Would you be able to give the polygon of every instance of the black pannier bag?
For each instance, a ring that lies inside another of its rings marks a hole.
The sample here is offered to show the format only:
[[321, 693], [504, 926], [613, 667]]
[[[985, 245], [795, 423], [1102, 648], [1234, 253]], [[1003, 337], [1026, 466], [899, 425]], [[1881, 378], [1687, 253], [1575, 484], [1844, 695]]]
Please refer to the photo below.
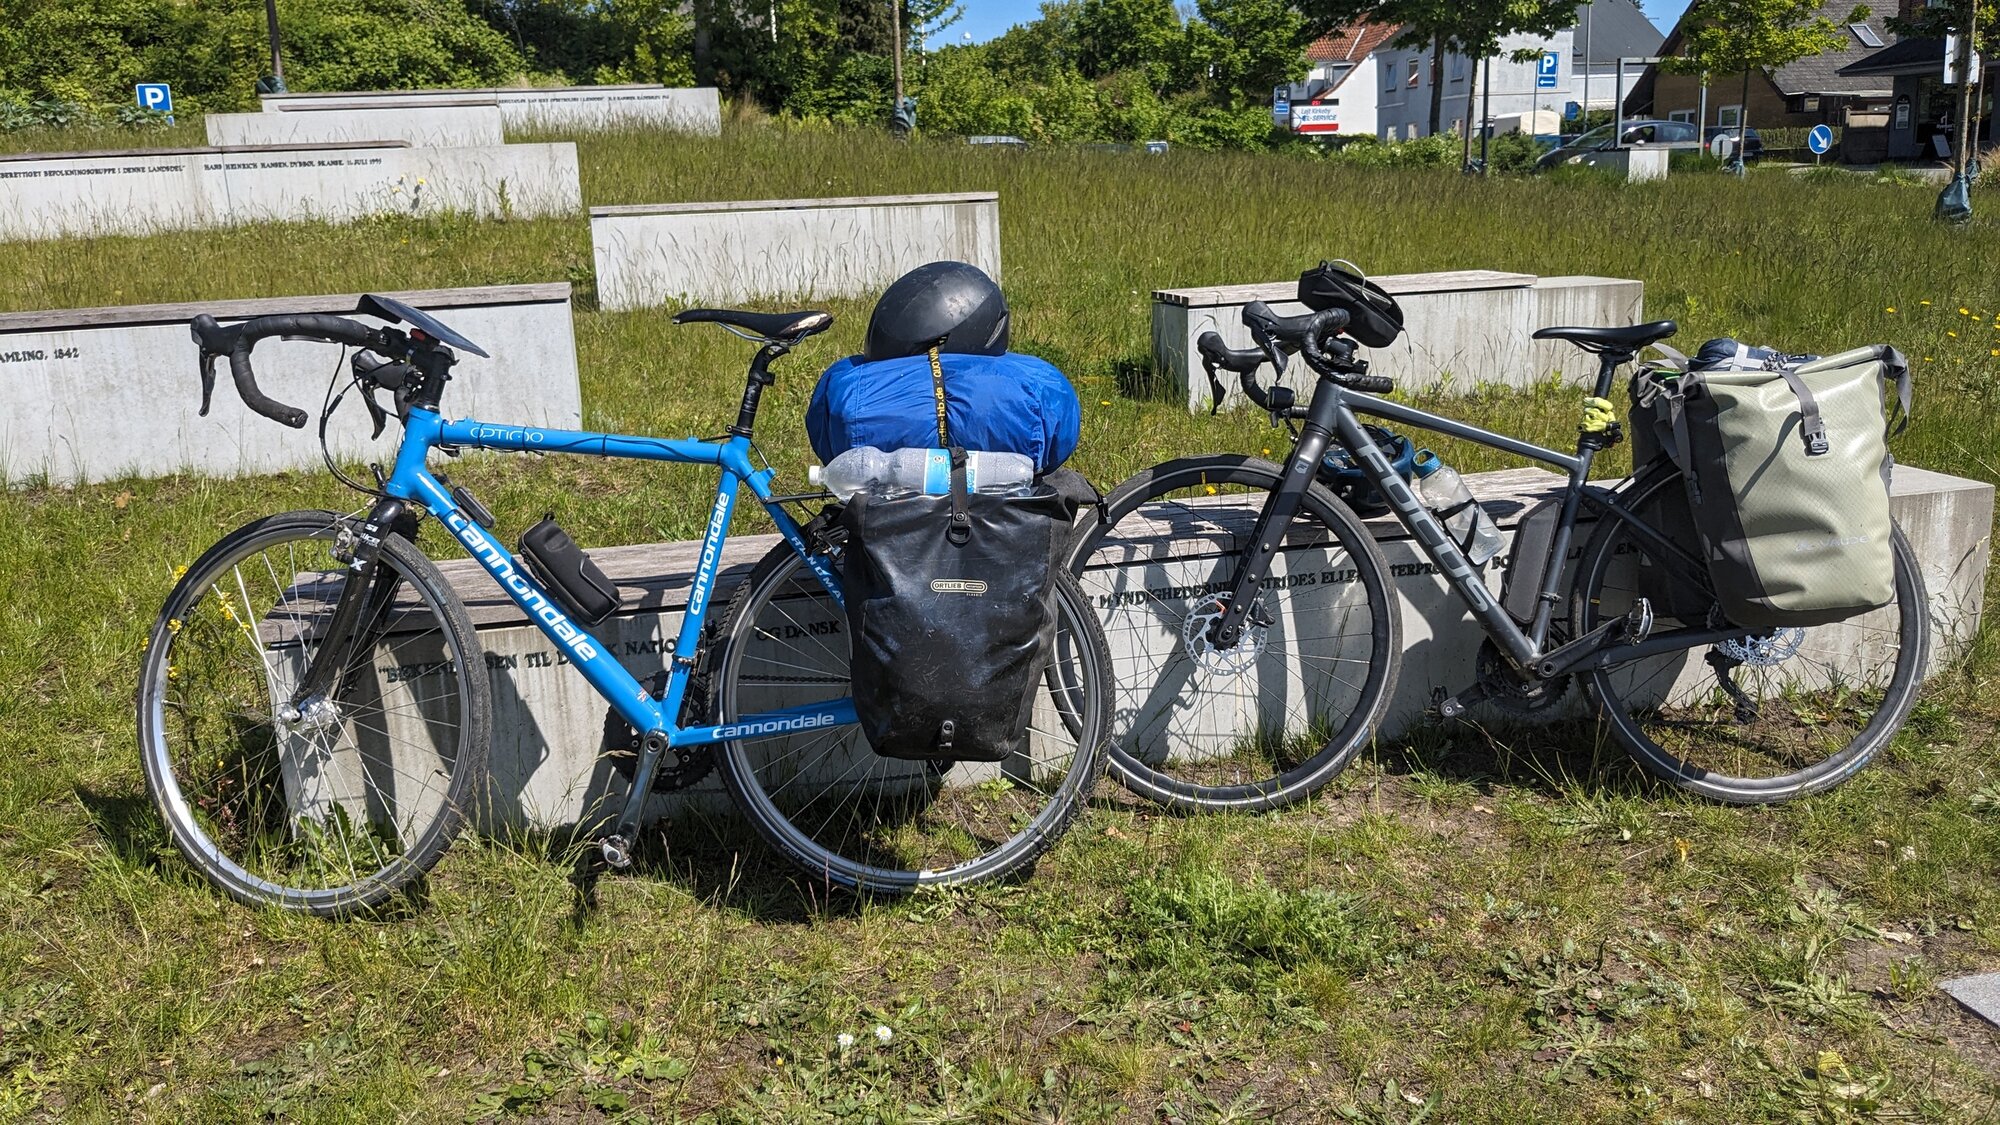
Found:
[[1002, 761], [1025, 750], [1037, 687], [1052, 648], [1055, 626], [1055, 567], [1079, 505], [1077, 486], [1089, 487], [1069, 469], [1050, 475], [1065, 487], [1039, 482], [1021, 496], [966, 492], [964, 449], [952, 448], [951, 493], [880, 499], [861, 491], [848, 501], [838, 519], [846, 534], [841, 568], [850, 633], [852, 690], [860, 725], [874, 751], [887, 758], [939, 761]]

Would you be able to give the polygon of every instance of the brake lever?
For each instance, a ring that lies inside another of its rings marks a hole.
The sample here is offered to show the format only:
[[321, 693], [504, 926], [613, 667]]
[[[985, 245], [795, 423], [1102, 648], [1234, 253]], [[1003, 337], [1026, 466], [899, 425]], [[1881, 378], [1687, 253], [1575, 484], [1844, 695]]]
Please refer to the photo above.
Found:
[[203, 350], [200, 356], [201, 402], [198, 416], [207, 416], [210, 412], [212, 396], [216, 378], [215, 365], [218, 358], [217, 354]]
[[371, 441], [379, 438], [385, 430], [388, 419], [388, 414], [376, 398], [376, 388], [372, 386], [364, 387], [364, 403], [372, 422]]
[[1204, 356], [1203, 363], [1211, 390], [1211, 406], [1210, 414], [1213, 418], [1218, 414], [1227, 392], [1217, 373], [1217, 366], [1214, 361]]

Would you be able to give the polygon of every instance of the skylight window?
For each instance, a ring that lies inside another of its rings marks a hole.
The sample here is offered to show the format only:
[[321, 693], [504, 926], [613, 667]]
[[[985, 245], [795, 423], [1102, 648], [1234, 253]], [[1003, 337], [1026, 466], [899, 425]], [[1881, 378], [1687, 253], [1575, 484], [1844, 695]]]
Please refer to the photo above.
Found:
[[1870, 48], [1880, 48], [1885, 45], [1878, 33], [1871, 27], [1864, 23], [1851, 23], [1847, 26], [1863, 46]]

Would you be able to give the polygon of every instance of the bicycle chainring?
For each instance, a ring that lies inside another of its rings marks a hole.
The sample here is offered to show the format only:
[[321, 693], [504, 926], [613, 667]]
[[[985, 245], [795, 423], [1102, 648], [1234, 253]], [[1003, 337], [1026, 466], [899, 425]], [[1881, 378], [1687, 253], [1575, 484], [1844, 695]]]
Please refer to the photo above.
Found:
[[[651, 791], [655, 793], [673, 792], [687, 788], [702, 780], [715, 768], [715, 758], [713, 746], [667, 748], [662, 751], [652, 780]], [[615, 711], [607, 711], [602, 755], [609, 759], [614, 770], [628, 782], [634, 777], [642, 736]], [[699, 683], [691, 680], [680, 721], [683, 726], [700, 723], [705, 707], [705, 692]], [[646, 683], [654, 700], [663, 698], [669, 673], [663, 668]]]
[[1243, 621], [1237, 643], [1229, 648], [1217, 647], [1210, 635], [1211, 627], [1223, 614], [1229, 602], [1229, 593], [1207, 594], [1193, 599], [1181, 629], [1183, 645], [1192, 661], [1204, 673], [1219, 675], [1236, 675], [1254, 665], [1266, 649], [1271, 620], [1261, 597], [1253, 604]]
[[[1524, 682], [1489, 637], [1482, 639], [1476, 658], [1476, 672], [1487, 702], [1516, 715], [1536, 715], [1560, 703], [1569, 688], [1572, 677], [1566, 676], [1552, 681]], [[1554, 649], [1570, 639], [1562, 626], [1552, 624], [1545, 649]]]

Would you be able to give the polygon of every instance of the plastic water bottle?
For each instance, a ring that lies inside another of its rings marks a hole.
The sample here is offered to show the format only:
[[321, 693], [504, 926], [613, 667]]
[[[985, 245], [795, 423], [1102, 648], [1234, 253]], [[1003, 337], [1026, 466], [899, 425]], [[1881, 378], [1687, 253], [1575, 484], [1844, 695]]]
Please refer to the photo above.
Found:
[[[824, 467], [815, 466], [809, 470], [809, 481], [846, 499], [866, 487], [878, 498], [893, 498], [921, 493], [940, 494], [950, 492], [950, 452], [943, 449], [906, 448], [887, 452], [871, 446], [861, 446], [840, 454]], [[1025, 455], [1006, 452], [968, 451], [965, 482], [969, 491], [1004, 494], [1025, 488], [1033, 479], [1033, 462]]]
[[1415, 456], [1413, 470], [1416, 479], [1418, 496], [1439, 520], [1473, 565], [1483, 565], [1498, 553], [1503, 543], [1502, 536], [1490, 517], [1475, 500], [1458, 472], [1444, 463], [1430, 449], [1420, 449]]

